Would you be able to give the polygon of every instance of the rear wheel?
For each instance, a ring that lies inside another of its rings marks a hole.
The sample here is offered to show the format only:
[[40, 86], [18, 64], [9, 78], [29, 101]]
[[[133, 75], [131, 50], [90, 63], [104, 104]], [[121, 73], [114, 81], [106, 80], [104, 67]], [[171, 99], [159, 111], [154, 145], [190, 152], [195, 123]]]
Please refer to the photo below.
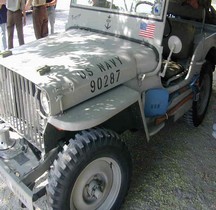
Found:
[[49, 180], [47, 191], [51, 209], [78, 210], [92, 210], [97, 209], [101, 210], [108, 209], [118, 209], [122, 203], [125, 196], [128, 190], [131, 176], [131, 157], [124, 143], [121, 141], [116, 133], [105, 129], [101, 129], [91, 129], [87, 131], [84, 131], [77, 135], [74, 140], [70, 140], [69, 145], [66, 145], [63, 152], [59, 153], [59, 158], [54, 163], [54, 165], [50, 172], [48, 180]]
[[202, 68], [200, 75], [198, 89], [199, 87], [199, 95], [198, 100], [194, 101], [193, 102], [192, 108], [185, 115], [186, 122], [190, 125], [194, 126], [195, 127], [199, 126], [203, 120], [208, 107], [209, 102], [212, 90], [212, 86], [213, 68], [211, 64], [209, 63], [205, 63]]

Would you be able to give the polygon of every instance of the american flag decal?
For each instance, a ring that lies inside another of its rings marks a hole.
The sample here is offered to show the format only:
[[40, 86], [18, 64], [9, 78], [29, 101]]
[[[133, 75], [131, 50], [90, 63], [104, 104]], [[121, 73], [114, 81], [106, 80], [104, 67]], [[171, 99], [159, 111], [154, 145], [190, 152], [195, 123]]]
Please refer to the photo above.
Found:
[[154, 38], [155, 26], [155, 24], [147, 24], [143, 22], [141, 23], [140, 24], [140, 29], [139, 36], [145, 37], [148, 38]]

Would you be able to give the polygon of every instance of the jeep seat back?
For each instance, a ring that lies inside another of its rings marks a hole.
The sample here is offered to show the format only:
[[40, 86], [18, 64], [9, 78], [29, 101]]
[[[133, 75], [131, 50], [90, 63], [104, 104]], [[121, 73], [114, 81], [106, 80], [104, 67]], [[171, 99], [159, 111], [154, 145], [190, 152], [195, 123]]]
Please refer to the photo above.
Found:
[[168, 24], [166, 25], [165, 29], [165, 33], [166, 35], [166, 31], [169, 31], [169, 36], [165, 37], [162, 42], [163, 48], [163, 55], [164, 59], [167, 59], [167, 57], [169, 54], [170, 50], [168, 46], [168, 42], [169, 38], [173, 35], [177, 36], [181, 41], [182, 43], [182, 49], [179, 53], [173, 54], [172, 55], [172, 59], [185, 59], [191, 56], [192, 51], [194, 42], [195, 32], [195, 28], [192, 24], [178, 21], [173, 18], [170, 18], [170, 25]]

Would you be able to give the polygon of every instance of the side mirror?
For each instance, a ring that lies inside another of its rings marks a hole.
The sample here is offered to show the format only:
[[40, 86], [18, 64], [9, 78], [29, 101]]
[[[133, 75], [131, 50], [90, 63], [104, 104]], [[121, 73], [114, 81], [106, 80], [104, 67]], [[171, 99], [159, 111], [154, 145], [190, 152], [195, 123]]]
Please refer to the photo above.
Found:
[[179, 37], [173, 35], [173, 36], [170, 37], [168, 41], [168, 46], [170, 50], [169, 56], [168, 57], [164, 66], [164, 68], [162, 72], [160, 74], [161, 77], [164, 77], [168, 66], [168, 64], [170, 61], [171, 57], [173, 53], [179, 53], [182, 49], [182, 43], [180, 39], [179, 38]]
[[168, 41], [168, 46], [170, 50], [170, 52], [175, 53], [179, 53], [181, 51], [182, 47], [182, 43], [180, 39], [179, 38], [179, 37], [173, 35], [173, 36], [170, 37]]

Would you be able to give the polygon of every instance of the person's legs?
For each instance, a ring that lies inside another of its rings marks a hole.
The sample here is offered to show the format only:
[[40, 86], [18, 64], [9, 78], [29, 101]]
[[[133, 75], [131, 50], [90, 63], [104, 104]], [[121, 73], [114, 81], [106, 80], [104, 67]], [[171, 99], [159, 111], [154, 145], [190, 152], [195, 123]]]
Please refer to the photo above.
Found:
[[14, 17], [13, 12], [8, 10], [7, 13], [7, 24], [8, 40], [8, 49], [9, 49], [13, 48], [13, 44], [14, 28]]
[[33, 21], [33, 25], [36, 39], [38, 39], [42, 38], [41, 35], [41, 23], [40, 8], [38, 7], [33, 7], [32, 17]]
[[19, 45], [23, 45], [24, 44], [24, 40], [23, 25], [22, 16], [22, 12], [23, 11], [19, 10], [14, 13], [15, 21], [16, 28], [19, 42]]
[[41, 36], [44, 37], [48, 36], [48, 20], [47, 9], [45, 6], [41, 8], [41, 17], [43, 17], [41, 29]]
[[1, 46], [1, 50], [5, 50], [7, 48], [6, 37], [6, 23], [2, 23], [1, 25], [0, 23], [0, 34]]
[[48, 34], [48, 21], [47, 10], [45, 6], [42, 6], [38, 7], [34, 7], [33, 9], [33, 13], [32, 15], [33, 19], [33, 23], [36, 39], [39, 39], [47, 36]]
[[50, 24], [50, 33], [53, 34], [54, 34], [54, 30], [55, 18], [55, 6], [50, 6], [52, 7], [47, 8], [48, 15], [48, 19]]

